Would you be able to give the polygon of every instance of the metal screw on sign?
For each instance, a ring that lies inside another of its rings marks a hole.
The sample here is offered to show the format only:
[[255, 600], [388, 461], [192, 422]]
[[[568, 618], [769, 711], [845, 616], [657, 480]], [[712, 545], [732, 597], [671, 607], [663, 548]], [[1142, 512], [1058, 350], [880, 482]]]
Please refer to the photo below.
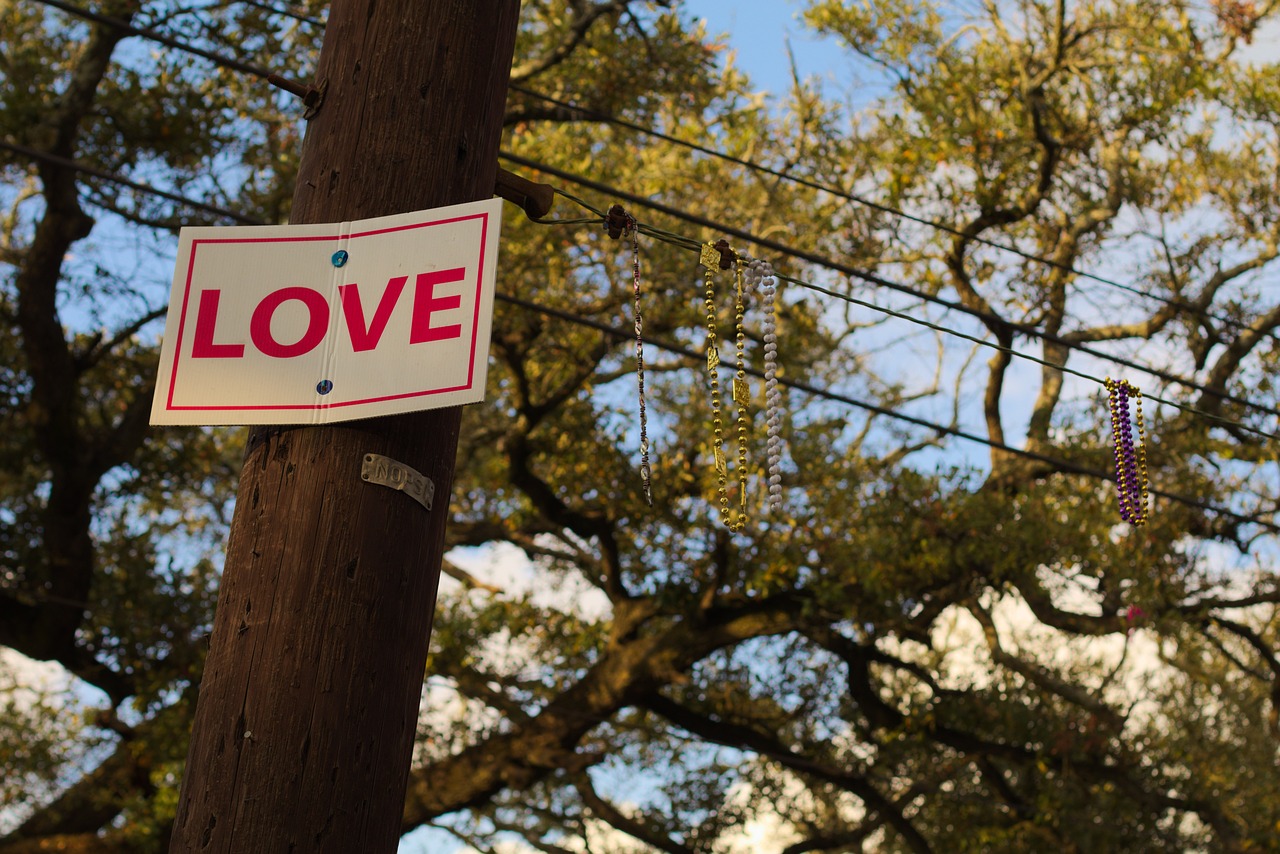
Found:
[[334, 266], [339, 268], [345, 265], [349, 258], [348, 252], [344, 250], [337, 250], [331, 257], [331, 261]]
[[316, 387], [317, 392], [322, 395], [327, 395], [333, 389], [333, 385], [332, 381], [326, 379], [319, 382]]

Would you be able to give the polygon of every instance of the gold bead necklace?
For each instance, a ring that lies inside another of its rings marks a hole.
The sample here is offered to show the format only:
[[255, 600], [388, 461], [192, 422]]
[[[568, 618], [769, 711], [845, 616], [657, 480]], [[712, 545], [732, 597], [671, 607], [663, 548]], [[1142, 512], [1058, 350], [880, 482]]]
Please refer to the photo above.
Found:
[[[747, 441], [750, 423], [748, 408], [750, 392], [745, 369], [745, 350], [743, 262], [724, 257], [732, 251], [725, 246], [703, 244], [699, 263], [704, 267], [704, 300], [707, 322], [707, 369], [712, 409], [712, 449], [717, 480], [717, 490], [722, 519], [730, 531], [739, 532], [745, 527], [747, 520]], [[731, 396], [738, 409], [736, 424], [738, 437], [737, 457], [739, 494], [739, 512], [731, 511], [728, 493], [728, 471], [723, 449], [724, 437], [719, 376], [720, 356], [718, 346], [715, 294], [715, 271], [717, 267], [735, 269], [735, 340], [737, 371], [732, 384]]]

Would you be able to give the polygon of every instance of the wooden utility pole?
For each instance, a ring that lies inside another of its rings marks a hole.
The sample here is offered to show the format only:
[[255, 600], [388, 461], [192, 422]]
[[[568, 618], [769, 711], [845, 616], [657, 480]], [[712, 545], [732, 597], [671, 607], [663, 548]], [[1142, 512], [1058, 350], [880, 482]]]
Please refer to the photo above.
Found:
[[[441, 562], [460, 420], [458, 408], [324, 426], [257, 428], [249, 439], [170, 850], [184, 852], [393, 852], [397, 847]], [[306, 135], [292, 214], [293, 223], [339, 222], [455, 204], [493, 196], [502, 118], [518, 20], [519, 0], [333, 0], [317, 75], [325, 93]], [[367, 453], [384, 454], [433, 480], [436, 498], [430, 512], [406, 494], [361, 480], [362, 461]]]

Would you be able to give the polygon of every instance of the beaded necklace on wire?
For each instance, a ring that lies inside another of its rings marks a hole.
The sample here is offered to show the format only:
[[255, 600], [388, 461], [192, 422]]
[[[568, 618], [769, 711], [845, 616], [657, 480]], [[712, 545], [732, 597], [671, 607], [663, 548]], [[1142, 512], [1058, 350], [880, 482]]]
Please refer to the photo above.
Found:
[[641, 309], [641, 294], [640, 261], [637, 220], [616, 203], [608, 212], [605, 222], [610, 237], [617, 239], [629, 236], [632, 250], [632, 303], [635, 337], [635, 351], [640, 437], [640, 472], [644, 497], [648, 506], [653, 506], [649, 443], [647, 431], [647, 413], [646, 409], [643, 340], [643, 317]]
[[746, 275], [748, 285], [759, 292], [765, 315], [763, 329], [766, 421], [768, 438], [767, 450], [768, 501], [770, 510], [776, 512], [781, 510], [782, 501], [781, 472], [781, 419], [780, 410], [781, 394], [778, 389], [777, 333], [775, 296], [776, 292], [776, 277], [772, 266], [768, 261], [753, 259], [748, 263]]
[[[776, 277], [769, 262], [738, 256], [723, 239], [714, 244], [703, 244], [699, 263], [703, 266], [707, 323], [706, 359], [712, 407], [712, 445], [719, 503], [723, 521], [732, 532], [742, 531], [747, 521], [747, 441], [750, 428], [750, 390], [746, 371], [745, 286], [759, 291], [765, 312], [764, 331], [765, 393], [768, 433], [767, 451], [769, 507], [775, 511], [781, 508], [781, 429], [779, 407], [781, 395], [777, 388]], [[739, 507], [736, 513], [731, 509], [728, 494], [728, 470], [724, 450], [724, 424], [719, 376], [720, 357], [715, 298], [715, 269], [734, 270], [735, 296], [734, 310], [737, 371], [731, 384], [731, 399], [738, 410], [736, 419]], [[610, 208], [603, 223], [612, 239], [630, 238], [632, 253], [632, 311], [635, 334], [635, 353], [640, 434], [640, 472], [646, 504], [653, 506], [645, 388], [638, 221], [617, 204]]]
[[[712, 448], [717, 481], [717, 489], [722, 520], [729, 530], [736, 533], [744, 529], [747, 521], [747, 437], [750, 421], [747, 409], [750, 392], [745, 370], [744, 285], [744, 264], [735, 258], [727, 243], [722, 240], [714, 244], [703, 244], [699, 262], [704, 268], [704, 305], [706, 310], [707, 334], [706, 352], [708, 381], [712, 408]], [[723, 448], [724, 432], [718, 371], [720, 363], [715, 300], [715, 272], [717, 268], [735, 270], [735, 344], [738, 369], [731, 387], [732, 400], [737, 405], [737, 475], [739, 490], [739, 511], [731, 511], [728, 493], [728, 471]]]
[[[1109, 377], [1104, 380], [1108, 393], [1113, 436], [1116, 478], [1120, 515], [1123, 520], [1137, 527], [1145, 524], [1148, 519], [1148, 480], [1145, 432], [1142, 413], [1141, 394], [1138, 388], [1125, 380], [1114, 380]], [[1130, 418], [1129, 397], [1134, 397], [1138, 439], [1135, 446]]]

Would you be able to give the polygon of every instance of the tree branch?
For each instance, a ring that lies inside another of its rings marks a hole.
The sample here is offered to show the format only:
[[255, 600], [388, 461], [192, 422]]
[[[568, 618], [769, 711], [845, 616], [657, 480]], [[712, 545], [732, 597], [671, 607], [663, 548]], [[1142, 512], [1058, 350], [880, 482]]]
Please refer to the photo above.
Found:
[[773, 736], [750, 727], [707, 716], [660, 695], [655, 695], [643, 702], [646, 707], [680, 727], [712, 743], [739, 748], [744, 747], [791, 770], [840, 787], [855, 795], [864, 802], [867, 810], [880, 816], [894, 829], [910, 849], [921, 854], [933, 851], [928, 842], [903, 813], [900, 807], [880, 792], [865, 776], [829, 766], [801, 753], [797, 753]]
[[1280, 305], [1276, 305], [1252, 323], [1233, 341], [1227, 345], [1210, 370], [1205, 383], [1209, 390], [1201, 394], [1196, 403], [1197, 407], [1212, 414], [1217, 414], [1223, 409], [1223, 398], [1228, 383], [1235, 376], [1241, 362], [1265, 339], [1271, 336], [1280, 326]]
[[863, 820], [856, 828], [841, 832], [815, 835], [786, 847], [780, 854], [808, 854], [806, 852], [831, 850], [846, 851], [863, 850], [863, 844], [868, 836], [885, 823], [877, 814], [874, 819]]
[[526, 724], [517, 724], [513, 731], [492, 736], [458, 754], [412, 772], [403, 820], [404, 832], [442, 814], [482, 804], [504, 788], [522, 789], [561, 769], [577, 774], [604, 757], [578, 752], [582, 737], [623, 708], [650, 696], [661, 687], [679, 679], [696, 662], [715, 651], [754, 638], [777, 635], [795, 630], [801, 618], [799, 604], [791, 598], [754, 602], [731, 611], [712, 611], [712, 619], [694, 626], [691, 621], [670, 621], [664, 629], [610, 643], [582, 678], [562, 691]]
[[[63, 851], [55, 845], [65, 837], [71, 847], [90, 837], [98, 840], [102, 848], [84, 848], [68, 847], [67, 851], [115, 851], [112, 843], [97, 838], [96, 834], [108, 826], [138, 795], [151, 787], [150, 774], [156, 763], [177, 760], [172, 751], [185, 751], [185, 745], [170, 738], [169, 731], [182, 725], [181, 717], [188, 707], [185, 701], [164, 708], [151, 719], [132, 728], [131, 736], [121, 739], [109, 756], [53, 800], [30, 816], [15, 830], [0, 840], [0, 854], [17, 854], [29, 851]], [[150, 739], [154, 733], [163, 736], [157, 744], [170, 746], [155, 750]]]
[[598, 817], [614, 828], [635, 838], [655, 849], [672, 854], [695, 854], [695, 850], [678, 843], [649, 823], [629, 817], [614, 805], [600, 796], [596, 791], [588, 775], [584, 775], [575, 785], [584, 803]]
[[609, 0], [609, 2], [596, 3], [585, 9], [575, 8], [575, 17], [563, 33], [559, 42], [543, 56], [529, 60], [513, 68], [510, 75], [510, 83], [522, 83], [547, 71], [566, 60], [585, 39], [595, 22], [605, 16], [612, 14], [618, 17], [628, 6], [630, 0]]
[[583, 539], [596, 539], [600, 544], [605, 571], [603, 580], [598, 583], [613, 602], [631, 598], [621, 579], [622, 571], [618, 545], [611, 521], [602, 514], [587, 514], [573, 509], [556, 495], [555, 491], [532, 471], [532, 452], [526, 432], [518, 432], [508, 436], [504, 444], [509, 463], [511, 482], [527, 496], [534, 507], [554, 523], [570, 530]]
[[1004, 649], [994, 622], [989, 612], [978, 603], [971, 601], [966, 607], [983, 628], [984, 635], [993, 661], [1017, 673], [1036, 685], [1092, 713], [1114, 733], [1119, 734], [1124, 728], [1124, 716], [1082, 687], [1068, 683], [1037, 664], [1025, 661]]
[[503, 588], [482, 581], [450, 560], [444, 559], [442, 563], [442, 571], [446, 574], [463, 584], [467, 589], [478, 589], [490, 593], [499, 595], [504, 592]]
[[[1140, 782], [1129, 777], [1124, 766], [1100, 761], [1086, 755], [1055, 754], [1039, 748], [992, 740], [940, 723], [933, 714], [924, 732], [930, 739], [951, 749], [974, 757], [1003, 758], [1027, 765], [1050, 763], [1062, 774], [1074, 773], [1088, 780], [1117, 787], [1135, 799], [1156, 808], [1195, 812], [1211, 827], [1225, 845], [1235, 845], [1239, 837], [1228, 818], [1215, 804], [1196, 798], [1179, 796], [1171, 782], [1159, 779]], [[849, 666], [849, 692], [864, 710], [872, 709], [876, 720], [883, 721], [880, 725], [899, 727], [906, 723], [906, 716], [879, 698], [871, 681], [864, 648], [831, 628], [809, 634], [820, 644], [840, 656]]]

